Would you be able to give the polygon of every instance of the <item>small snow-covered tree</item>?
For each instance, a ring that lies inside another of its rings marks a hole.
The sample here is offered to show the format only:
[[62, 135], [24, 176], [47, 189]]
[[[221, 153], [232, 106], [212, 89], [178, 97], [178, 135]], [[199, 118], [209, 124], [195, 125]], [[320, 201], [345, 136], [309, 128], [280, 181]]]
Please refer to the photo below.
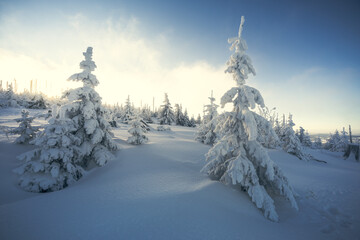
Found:
[[175, 110], [174, 114], [175, 118], [175, 124], [181, 126], [185, 126], [186, 123], [185, 122], [184, 115], [182, 111], [182, 106], [179, 104], [175, 104]]
[[317, 137], [314, 142], [313, 144], [313, 148], [317, 149], [321, 149], [322, 147], [322, 141], [320, 137]]
[[126, 124], [130, 123], [132, 119], [134, 116], [134, 109], [130, 101], [130, 96], [128, 96], [128, 98], [126, 100], [125, 105], [123, 111], [122, 122]]
[[56, 191], [64, 188], [81, 178], [84, 174], [84, 170], [81, 166], [81, 158], [76, 156], [81, 155], [81, 149], [79, 149], [79, 144], [81, 140], [74, 134], [77, 130], [73, 121], [69, 119], [61, 119], [51, 118], [48, 125], [45, 128], [34, 141], [34, 144], [39, 148], [25, 153], [18, 156], [18, 159], [24, 162], [21, 166], [15, 169], [14, 172], [20, 175], [19, 180], [19, 184], [24, 190], [34, 192], [43, 192]]
[[218, 141], [209, 151], [206, 155], [207, 163], [203, 169], [210, 177], [228, 184], [239, 186], [245, 190], [257, 207], [263, 210], [265, 217], [277, 222], [278, 218], [275, 208], [274, 201], [268, 193], [269, 191], [281, 194], [287, 198], [295, 209], [297, 209], [297, 204], [294, 195], [293, 189], [279, 167], [270, 158], [267, 152], [257, 140], [258, 130], [257, 120], [260, 116], [249, 109], [254, 109], [257, 105], [264, 106], [264, 101], [259, 91], [244, 84], [249, 74], [256, 75], [250, 57], [244, 53], [247, 48], [246, 42], [241, 37], [242, 30], [244, 22], [244, 17], [242, 17], [238, 37], [228, 40], [232, 45], [230, 49], [235, 51], [232, 55], [227, 63], [228, 67], [225, 72], [232, 74], [237, 86], [232, 88], [224, 94], [221, 100], [222, 106], [232, 101], [234, 107], [232, 112], [226, 112], [216, 127], [216, 131], [220, 137]]
[[34, 117], [29, 117], [29, 112], [26, 110], [22, 110], [21, 114], [22, 114], [21, 118], [18, 118], [14, 120], [19, 123], [19, 127], [18, 127], [8, 132], [11, 134], [17, 134], [21, 135], [17, 138], [16, 138], [15, 142], [20, 144], [27, 143], [32, 140], [36, 137], [36, 133], [39, 131], [39, 127], [37, 127], [31, 126], [32, 121], [36, 118]]
[[341, 140], [343, 144], [343, 148], [344, 150], [346, 149], [348, 144], [349, 144], [349, 138], [348, 134], [343, 126], [343, 130], [341, 132]]
[[309, 160], [309, 155], [304, 152], [304, 149], [299, 139], [296, 135], [293, 129], [293, 125], [294, 127], [295, 125], [292, 119], [292, 115], [290, 114], [289, 114], [287, 123], [286, 124], [282, 132], [281, 140], [283, 149], [288, 153], [289, 153], [296, 156], [297, 157], [302, 160]]
[[166, 92], [165, 95], [164, 103], [165, 104], [161, 105], [161, 108], [159, 112], [159, 116], [160, 124], [163, 125], [170, 125], [175, 122], [175, 116], [171, 106], [171, 104], [169, 100], [168, 95]]
[[306, 131], [303, 137], [303, 141], [302, 144], [307, 147], [313, 147], [313, 143], [312, 142], [309, 134], [308, 131]]
[[217, 119], [215, 118], [219, 115], [217, 111], [218, 105], [213, 102], [215, 102], [215, 98], [213, 96], [213, 92], [211, 92], [211, 97], [209, 97], [210, 103], [211, 104], [205, 105], [204, 116], [202, 124], [200, 125], [195, 138], [196, 140], [205, 144], [212, 145], [214, 144], [217, 137], [215, 132], [215, 128], [217, 124]]
[[23, 154], [17, 157], [25, 162], [20, 167], [15, 170], [20, 176], [19, 184], [26, 190], [36, 192], [43, 192], [59, 190], [67, 186], [74, 181], [78, 180], [83, 174], [84, 169], [92, 167], [95, 165], [102, 166], [109, 160], [113, 158], [111, 151], [117, 150], [119, 145], [112, 139], [113, 135], [110, 130], [110, 126], [104, 117], [105, 111], [101, 105], [101, 98], [94, 88], [99, 83], [95, 75], [90, 73], [97, 67], [92, 59], [92, 48], [89, 46], [84, 54], [85, 60], [80, 63], [80, 67], [84, 71], [73, 75], [67, 80], [81, 81], [84, 86], [65, 92], [64, 97], [68, 97], [68, 103], [52, 111], [53, 115], [45, 129], [36, 140], [35, 143], [39, 148]]
[[9, 100], [12, 100], [14, 98], [14, 94], [13, 87], [12, 82], [10, 85], [9, 83], [7, 89], [5, 93], [5, 97]]
[[304, 143], [305, 129], [304, 128], [300, 126], [299, 130], [297, 135], [299, 139], [302, 144]]
[[152, 119], [152, 114], [149, 106], [145, 105], [145, 106], [141, 108], [140, 115], [143, 120], [148, 123], [152, 123], [153, 122]]
[[260, 117], [256, 119], [258, 126], [262, 127], [258, 127], [259, 133], [258, 131], [258, 136], [257, 141], [261, 143], [264, 147], [269, 148], [274, 148], [280, 144], [278, 136], [275, 130], [275, 122], [276, 120], [275, 107], [271, 109], [265, 106], [265, 107], [258, 106], [259, 113], [261, 117]]
[[201, 124], [201, 120], [202, 122], [201, 117], [199, 113], [196, 120], [196, 124]]
[[330, 136], [327, 140], [325, 144], [324, 148], [335, 152], [343, 152], [345, 151], [347, 146], [346, 137], [346, 133], [342, 132], [342, 137], [337, 129], [334, 134], [330, 134]]
[[187, 109], [185, 109], [183, 117], [184, 117], [184, 125], [182, 126], [193, 127], [195, 123], [193, 122], [195, 122], [194, 118], [192, 122], [188, 115]]
[[273, 128], [280, 141], [281, 141], [280, 136], [281, 136], [282, 128], [279, 121], [278, 116], [276, 116], [274, 123], [274, 128]]
[[272, 126], [273, 124], [268, 120], [261, 116], [259, 116], [255, 119], [258, 127], [257, 141], [263, 145], [264, 147], [273, 149], [280, 145], [278, 136], [274, 130]]
[[188, 127], [196, 127], [196, 121], [193, 115], [192, 115], [189, 121], [189, 123]]
[[146, 132], [146, 128], [143, 124], [142, 119], [138, 116], [132, 120], [131, 123], [131, 128], [127, 131], [133, 136], [128, 137], [127, 142], [131, 144], [137, 145], [142, 144], [147, 142], [148, 140], [147, 136], [145, 134], [147, 131]]

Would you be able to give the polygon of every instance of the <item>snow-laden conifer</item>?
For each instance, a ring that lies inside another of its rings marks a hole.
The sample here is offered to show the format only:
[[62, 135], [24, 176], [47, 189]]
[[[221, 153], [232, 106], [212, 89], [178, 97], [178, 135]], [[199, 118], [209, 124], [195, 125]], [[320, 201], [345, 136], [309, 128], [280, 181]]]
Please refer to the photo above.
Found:
[[194, 117], [194, 115], [192, 115], [189, 121], [189, 123], [188, 127], [196, 127], [196, 121]]
[[304, 146], [312, 148], [313, 147], [313, 143], [312, 142], [309, 134], [308, 131], [306, 131], [303, 137], [303, 144]]
[[336, 130], [334, 134], [330, 134], [330, 136], [327, 140], [325, 144], [324, 148], [335, 152], [344, 152], [346, 149], [348, 142], [345, 131], [344, 129], [341, 135], [340, 134], [338, 130]]
[[175, 110], [174, 114], [175, 118], [175, 124], [181, 126], [185, 126], [186, 122], [184, 118], [184, 115], [182, 111], [182, 106], [179, 104], [175, 104]]
[[128, 137], [127, 142], [131, 144], [137, 145], [142, 144], [147, 142], [148, 140], [147, 136], [145, 135], [146, 131], [147, 133], [146, 126], [144, 126], [142, 119], [138, 116], [132, 120], [131, 123], [131, 128], [127, 131], [133, 136]]
[[140, 111], [140, 115], [143, 120], [147, 123], [151, 123], [153, 122], [152, 117], [152, 113], [149, 106], [146, 105], [142, 107]]
[[199, 113], [196, 120], [196, 124], [201, 124], [202, 120], [200, 115]]
[[225, 72], [232, 74], [237, 86], [232, 88], [224, 94], [221, 100], [221, 106], [233, 101], [234, 108], [232, 112], [226, 112], [222, 118], [223, 119], [216, 127], [216, 131], [220, 137], [219, 141], [210, 149], [206, 156], [207, 163], [203, 169], [203, 171], [209, 174], [211, 178], [222, 181], [227, 184], [238, 185], [246, 191], [256, 206], [263, 210], [265, 216], [274, 221], [278, 221], [278, 216], [275, 209], [274, 201], [268, 193], [268, 191], [278, 193], [284, 196], [288, 199], [293, 207], [297, 210], [297, 205], [292, 187], [289, 184], [287, 179], [283, 174], [281, 170], [270, 158], [267, 152], [257, 140], [258, 130], [257, 120], [260, 116], [250, 110], [255, 108], [257, 104], [264, 107], [263, 99], [259, 91], [254, 88], [244, 85], [249, 73], [255, 75], [255, 70], [252, 65], [250, 57], [244, 53], [247, 48], [246, 42], [241, 37], [242, 30], [244, 22], [244, 17], [242, 17], [238, 37], [228, 40], [232, 45], [230, 49], [235, 51], [232, 55], [227, 63], [228, 67]]
[[317, 137], [314, 142], [312, 146], [313, 146], [313, 148], [317, 149], [321, 149], [322, 147], [322, 141], [320, 137]]
[[305, 130], [304, 128], [300, 126], [299, 129], [299, 130], [296, 135], [297, 135], [301, 143], [304, 144]]
[[64, 188], [81, 178], [84, 173], [84, 169], [80, 166], [82, 163], [82, 159], [78, 157], [82, 154], [78, 144], [82, 141], [75, 134], [77, 130], [73, 121], [69, 119], [61, 119], [51, 118], [48, 125], [45, 128], [33, 142], [37, 147], [36, 149], [25, 153], [18, 156], [18, 159], [24, 162], [21, 166], [15, 169], [14, 172], [20, 175], [19, 180], [19, 184], [24, 190], [34, 192], [43, 192], [56, 191]]
[[122, 122], [126, 124], [130, 123], [134, 116], [134, 109], [130, 101], [130, 96], [128, 96], [128, 98], [126, 100], [125, 105], [123, 111]]
[[72, 75], [68, 80], [78, 81], [82, 82], [83, 86], [66, 92], [64, 96], [68, 98], [68, 103], [59, 107], [58, 109], [53, 109], [53, 116], [44, 130], [34, 142], [39, 148], [23, 154], [17, 157], [25, 162], [14, 171], [21, 175], [19, 183], [25, 190], [36, 192], [43, 192], [59, 190], [67, 186], [71, 183], [79, 179], [83, 174], [84, 170], [95, 165], [102, 166], [109, 160], [113, 158], [111, 151], [117, 150], [118, 146], [112, 138], [113, 136], [110, 130], [110, 126], [104, 117], [105, 111], [101, 105], [101, 98], [94, 88], [99, 83], [95, 75], [90, 73], [97, 67], [92, 59], [92, 49], [90, 46], [83, 54], [86, 59], [79, 64], [83, 72]]
[[14, 134], [21, 135], [17, 138], [16, 138], [15, 142], [20, 144], [27, 143], [32, 140], [36, 137], [36, 133], [39, 131], [39, 127], [31, 126], [32, 121], [36, 118], [34, 117], [29, 117], [29, 112], [26, 110], [22, 110], [21, 114], [22, 114], [21, 118], [14, 119], [16, 122], [20, 123], [18, 127], [9, 131], [10, 134]]
[[215, 102], [215, 98], [213, 96], [213, 92], [211, 92], [211, 97], [209, 97], [210, 103], [211, 104], [205, 105], [203, 121], [201, 125], [200, 125], [195, 138], [196, 140], [205, 144], [212, 145], [215, 143], [216, 137], [215, 128], [217, 124], [217, 119], [215, 118], [219, 115], [217, 111], [218, 105], [213, 102]]
[[267, 148], [274, 148], [280, 145], [280, 142], [277, 134], [275, 131], [275, 125], [276, 121], [275, 114], [275, 107], [271, 109], [265, 106], [265, 107], [258, 106], [259, 114], [260, 112], [260, 117], [256, 118], [257, 123], [258, 127], [258, 134], [257, 141]]
[[195, 127], [195, 120], [193, 116], [191, 117], [193, 118], [189, 118], [188, 113], [186, 108], [185, 107], [184, 116], [183, 114], [184, 120], [184, 125], [182, 126], [191, 127]]
[[171, 106], [171, 104], [169, 100], [168, 95], [166, 92], [165, 95], [164, 103], [165, 104], [161, 105], [161, 108], [159, 112], [159, 116], [160, 124], [163, 125], [170, 125], [175, 122], [175, 116]]
[[299, 139], [296, 135], [293, 129], [293, 125], [294, 127], [295, 125], [292, 119], [292, 115], [290, 114], [289, 114], [287, 123], [285, 125], [282, 131], [281, 140], [283, 149], [288, 153], [289, 153], [296, 156], [297, 157], [302, 160], [309, 160], [310, 156], [306, 153], [305, 152], [303, 147]]

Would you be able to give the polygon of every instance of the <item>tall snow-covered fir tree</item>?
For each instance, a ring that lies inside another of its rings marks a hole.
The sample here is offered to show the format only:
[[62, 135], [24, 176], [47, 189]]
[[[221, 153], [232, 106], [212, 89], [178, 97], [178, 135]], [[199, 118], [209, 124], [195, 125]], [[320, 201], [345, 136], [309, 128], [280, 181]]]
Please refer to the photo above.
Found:
[[168, 95], [166, 92], [165, 95], [164, 103], [163, 106], [162, 104], [159, 112], [159, 116], [160, 124], [163, 125], [170, 125], [175, 122], [175, 116], [171, 106], [171, 104], [169, 100]]
[[216, 137], [215, 128], [217, 124], [217, 119], [215, 118], [219, 115], [217, 111], [218, 105], [213, 102], [215, 102], [215, 98], [213, 96], [213, 90], [211, 93], [211, 97], [209, 97], [210, 103], [211, 104], [205, 105], [203, 121], [201, 125], [200, 125], [195, 138], [196, 140], [205, 144], [212, 145], [215, 143]]
[[298, 209], [293, 190], [279, 167], [270, 158], [267, 152], [257, 140], [258, 130], [259, 125], [256, 120], [261, 117], [249, 109], [254, 109], [257, 104], [264, 107], [264, 101], [259, 91], [254, 88], [244, 85], [249, 73], [255, 75], [255, 70], [252, 65], [250, 57], [244, 53], [247, 48], [246, 42], [241, 37], [244, 21], [244, 17], [242, 17], [238, 36], [228, 41], [232, 43], [230, 50], [236, 49], [227, 63], [228, 67], [225, 72], [232, 74], [237, 86], [232, 88], [224, 94], [221, 100], [222, 107], [226, 104], [232, 102], [234, 107], [232, 112], [228, 112], [222, 117], [222, 121], [217, 124], [216, 131], [220, 137], [218, 141], [209, 151], [206, 155], [207, 162], [202, 171], [207, 173], [212, 179], [219, 180], [224, 183], [239, 186], [247, 192], [251, 199], [258, 208], [263, 210], [265, 217], [274, 221], [278, 221], [278, 216], [275, 208], [274, 201], [268, 193], [269, 192], [279, 193], [289, 200], [293, 208]]
[[36, 137], [36, 133], [39, 131], [39, 127], [37, 127], [31, 126], [32, 121], [36, 118], [34, 117], [29, 117], [29, 112], [26, 110], [22, 110], [21, 114], [22, 114], [21, 118], [18, 118], [14, 120], [19, 123], [20, 123], [18, 128], [13, 129], [8, 133], [13, 134], [17, 134], [21, 135], [17, 138], [16, 138], [15, 142], [20, 144], [27, 143], [32, 140]]
[[83, 86], [66, 92], [63, 96], [68, 98], [68, 103], [53, 110], [53, 115], [45, 129], [35, 141], [38, 148], [29, 152], [23, 154], [17, 157], [25, 162], [14, 171], [20, 175], [19, 185], [27, 191], [38, 192], [44, 192], [60, 190], [83, 176], [84, 169], [90, 168], [95, 165], [102, 166], [109, 160], [113, 158], [111, 151], [117, 150], [118, 146], [113, 139], [113, 135], [110, 130], [110, 126], [103, 116], [105, 111], [101, 105], [101, 97], [94, 89], [99, 83], [95, 75], [90, 73], [97, 67], [92, 59], [92, 48], [89, 46], [84, 54], [85, 60], [80, 63], [80, 67], [84, 71], [70, 76], [69, 80], [82, 82]]

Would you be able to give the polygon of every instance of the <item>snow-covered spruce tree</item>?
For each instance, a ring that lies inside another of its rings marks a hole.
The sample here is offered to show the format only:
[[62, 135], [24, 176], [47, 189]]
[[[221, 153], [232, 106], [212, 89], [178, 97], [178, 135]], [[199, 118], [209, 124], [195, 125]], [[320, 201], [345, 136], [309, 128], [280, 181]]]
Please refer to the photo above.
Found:
[[275, 132], [279, 139], [279, 141], [281, 141], [280, 136], [281, 136], [282, 128], [279, 121], [278, 116], [278, 114], [275, 119], [274, 126], [273, 128]]
[[9, 84], [5, 93], [5, 97], [9, 100], [12, 100], [14, 97], [14, 93], [12, 84], [13, 83]]
[[80, 63], [80, 67], [84, 71], [71, 76], [68, 80], [79, 81], [83, 83], [83, 86], [66, 92], [63, 96], [68, 98], [68, 103], [59, 107], [58, 109], [53, 109], [53, 118], [50, 119], [48, 124], [35, 140], [35, 144], [39, 148], [23, 154], [17, 157], [25, 162], [19, 168], [15, 169], [16, 173], [20, 174], [20, 178], [19, 182], [20, 186], [26, 190], [34, 192], [44, 192], [60, 190], [80, 178], [83, 174], [85, 168], [93, 167], [94, 165], [103, 166], [109, 160], [113, 158], [111, 151], [117, 150], [118, 146], [112, 138], [113, 134], [110, 131], [110, 126], [103, 116], [105, 111], [101, 105], [101, 98], [94, 88], [99, 83], [95, 75], [91, 73], [96, 67], [95, 63], [92, 60], [92, 49], [90, 46], [84, 54], [85, 60]]
[[258, 134], [257, 141], [267, 148], [274, 148], [280, 145], [280, 142], [277, 134], [275, 131], [275, 115], [276, 117], [275, 111], [275, 107], [271, 109], [265, 106], [265, 107], [258, 106], [258, 109], [261, 117], [260, 117], [256, 119], [258, 127]]
[[19, 184], [24, 190], [34, 192], [43, 192], [56, 191], [64, 188], [81, 178], [84, 173], [84, 169], [80, 166], [82, 158], [77, 157], [81, 155], [81, 150], [78, 144], [82, 141], [74, 134], [77, 130], [73, 121], [69, 119], [61, 119], [51, 118], [48, 125], [45, 128], [33, 142], [38, 148], [20, 155], [18, 159], [24, 162], [20, 167], [14, 169], [14, 172], [20, 175], [19, 180]]
[[163, 125], [170, 125], [175, 122], [175, 116], [173, 111], [169, 100], [168, 95], [166, 92], [165, 95], [164, 103], [165, 104], [161, 105], [161, 108], [159, 112], [159, 116], [160, 124]]
[[26, 110], [22, 110], [21, 114], [22, 114], [21, 118], [13, 119], [17, 122], [20, 123], [18, 128], [13, 129], [8, 133], [13, 134], [17, 134], [21, 135], [17, 138], [16, 138], [15, 142], [20, 144], [27, 143], [32, 140], [36, 137], [36, 133], [39, 131], [39, 127], [37, 127], [31, 126], [32, 121], [36, 118], [34, 117], [29, 117], [29, 112]]
[[182, 110], [182, 106], [178, 104], [175, 104], [175, 110], [174, 114], [175, 118], [175, 124], [180, 126], [184, 126], [185, 124], [184, 114], [183, 114]]
[[321, 149], [322, 147], [322, 141], [320, 137], [317, 137], [314, 142], [312, 146], [313, 146], [313, 148], [317, 149]]
[[194, 117], [194, 115], [192, 115], [189, 121], [189, 125], [187, 126], [192, 127], [196, 127], [196, 121]]
[[312, 142], [309, 134], [308, 131], [306, 131], [303, 137], [303, 144], [304, 146], [312, 148], [313, 147], [313, 143]]
[[244, 22], [244, 17], [242, 17], [238, 37], [228, 40], [232, 45], [230, 49], [235, 51], [232, 55], [227, 63], [228, 67], [225, 72], [232, 74], [237, 86], [232, 88], [224, 94], [221, 100], [222, 107], [229, 102], [233, 102], [234, 108], [232, 112], [225, 113], [223, 120], [216, 126], [216, 131], [221, 138], [218, 141], [209, 151], [206, 155], [207, 162], [202, 171], [207, 173], [211, 178], [225, 183], [239, 186], [246, 191], [257, 207], [263, 210], [265, 217], [273, 221], [277, 221], [278, 219], [273, 200], [267, 192], [272, 192], [280, 194], [289, 200], [293, 208], [298, 209], [292, 188], [289, 184], [287, 179], [283, 174], [281, 170], [270, 158], [267, 152], [257, 140], [258, 128], [256, 119], [260, 116], [248, 108], [254, 109], [257, 105], [264, 106], [263, 99], [259, 91], [254, 88], [244, 85], [249, 73], [255, 75], [255, 70], [252, 65], [250, 57], [244, 53], [247, 48], [246, 42], [241, 37], [242, 30]]
[[152, 123], [153, 121], [151, 116], [152, 114], [149, 106], [145, 105], [145, 106], [141, 108], [140, 115], [143, 120], [147, 123]]
[[184, 124], [183, 126], [189, 127], [193, 127], [193, 124], [195, 123], [191, 122], [191, 120], [188, 115], [187, 109], [185, 107], [184, 116], [183, 114], [184, 120]]
[[310, 156], [304, 152], [304, 149], [299, 139], [296, 135], [293, 129], [293, 125], [294, 127], [295, 125], [292, 119], [292, 116], [293, 115], [289, 114], [287, 123], [286, 123], [281, 136], [282, 147], [286, 152], [296, 156], [297, 157], [302, 160], [309, 160]]
[[330, 136], [327, 140], [325, 144], [324, 148], [335, 152], [344, 152], [346, 149], [347, 143], [346, 134], [342, 133], [342, 135], [341, 137], [338, 130], [336, 130], [334, 134], [330, 134]]
[[215, 102], [215, 98], [213, 96], [213, 92], [211, 92], [211, 97], [209, 97], [210, 103], [211, 104], [205, 105], [204, 114], [204, 116], [202, 124], [200, 125], [195, 137], [196, 140], [205, 144], [212, 145], [214, 144], [216, 139], [215, 128], [217, 124], [217, 119], [215, 118], [219, 115], [217, 111], [218, 105], [213, 102]]
[[127, 141], [128, 143], [137, 145], [145, 143], [149, 140], [148, 139], [145, 134], [147, 131], [146, 132], [146, 128], [143, 124], [142, 119], [138, 116], [132, 120], [131, 123], [131, 128], [127, 131], [133, 136], [128, 137]]
[[298, 135], [297, 135], [301, 143], [304, 144], [305, 129], [304, 128], [300, 126], [299, 129]]
[[273, 149], [280, 145], [280, 142], [278, 136], [274, 130], [270, 121], [261, 116], [257, 116], [255, 119], [258, 127], [257, 141], [263, 145], [264, 147]]
[[126, 124], [130, 123], [132, 119], [134, 116], [134, 109], [130, 101], [130, 97], [128, 95], [128, 99], [127, 97], [123, 111], [122, 122]]
[[196, 120], [196, 124], [198, 125], [201, 124], [202, 120], [201, 121], [201, 117], [199, 113], [198, 116]]

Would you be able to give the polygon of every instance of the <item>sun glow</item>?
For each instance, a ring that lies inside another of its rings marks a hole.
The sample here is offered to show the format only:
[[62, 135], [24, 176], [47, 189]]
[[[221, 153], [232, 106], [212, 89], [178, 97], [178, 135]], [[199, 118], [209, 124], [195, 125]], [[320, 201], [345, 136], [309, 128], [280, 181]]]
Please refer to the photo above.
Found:
[[[155, 40], [147, 39], [138, 34], [137, 26], [138, 22], [134, 18], [126, 22], [121, 21], [117, 22], [109, 19], [105, 21], [92, 21], [82, 15], [78, 14], [67, 18], [66, 26], [68, 30], [60, 38], [65, 38], [64, 42], [60, 39], [58, 47], [52, 52], [47, 52], [46, 49], [51, 48], [47, 42], [46, 36], [51, 36], [53, 33], [51, 29], [46, 29], [41, 39], [37, 34], [30, 36], [24, 53], [20, 54], [15, 51], [0, 49], [0, 64], [3, 68], [0, 78], [3, 82], [16, 80], [18, 92], [30, 91], [30, 86], [32, 81], [32, 91], [42, 92], [50, 96], [60, 96], [64, 90], [77, 86], [77, 83], [67, 82], [66, 79], [72, 74], [80, 71], [79, 64], [83, 59], [82, 53], [89, 45], [95, 49], [93, 58], [98, 68], [94, 72], [100, 83], [96, 88], [106, 104], [124, 103], [128, 95], [135, 106], [146, 105], [152, 106], [154, 99], [156, 108], [162, 104], [165, 91], [168, 95], [173, 106], [177, 103], [182, 104], [188, 111], [190, 115], [195, 115], [202, 113], [203, 105], [207, 104], [209, 95], [212, 89], [217, 100], [227, 88], [226, 83], [231, 84], [231, 80], [220, 82], [227, 78], [223, 71], [224, 66], [216, 68], [204, 61], [188, 64], [183, 63], [170, 67], [163, 66], [164, 61], [172, 61], [172, 59], [165, 59], [161, 52], [162, 48], [167, 46], [165, 37], [161, 35], [161, 44]], [[38, 47], [34, 58], [29, 49], [33, 49], [36, 44], [41, 44], [44, 48]], [[70, 35], [74, 40], [73, 44], [66, 44]], [[21, 31], [13, 33], [21, 38]]]

